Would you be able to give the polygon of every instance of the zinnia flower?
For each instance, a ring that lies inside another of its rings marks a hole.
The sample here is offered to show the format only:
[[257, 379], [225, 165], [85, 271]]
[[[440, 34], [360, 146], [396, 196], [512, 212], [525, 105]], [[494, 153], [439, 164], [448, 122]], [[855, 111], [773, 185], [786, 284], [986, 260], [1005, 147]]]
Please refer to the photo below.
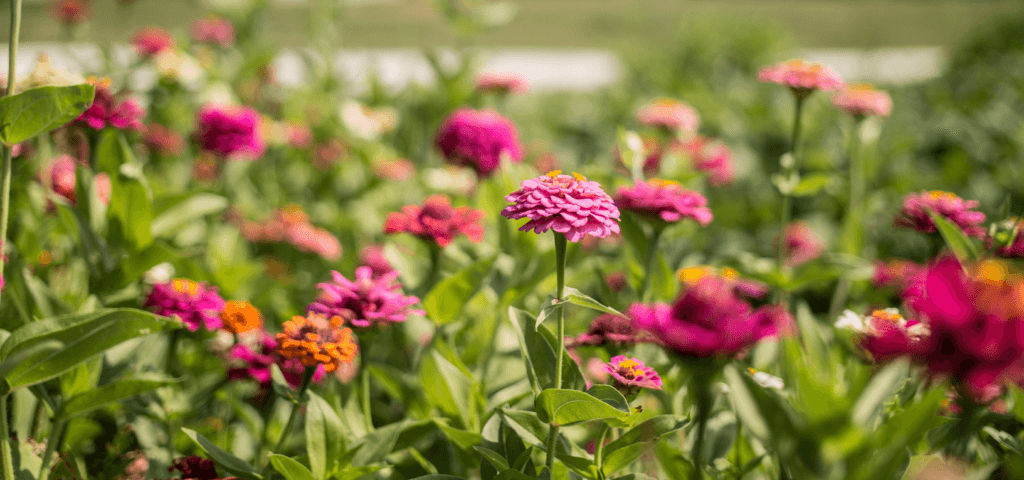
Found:
[[196, 136], [202, 149], [218, 154], [223, 157], [242, 157], [255, 160], [265, 152], [266, 144], [261, 132], [261, 120], [258, 112], [248, 107], [231, 107], [212, 105], [206, 105], [200, 109], [197, 115], [197, 129]]
[[163, 156], [176, 156], [181, 154], [184, 150], [184, 141], [181, 135], [173, 129], [156, 123], [152, 123], [146, 126], [144, 138], [151, 151]]
[[[292, 388], [298, 388], [301, 384], [306, 369], [299, 358], [286, 358], [278, 352], [278, 343], [272, 335], [263, 330], [259, 330], [256, 335], [248, 338], [232, 347], [228, 356], [228, 361], [232, 365], [227, 372], [227, 378], [234, 380], [253, 380], [260, 384], [261, 388], [269, 388], [272, 381], [271, 366], [277, 364], [280, 369], [285, 380]], [[312, 381], [319, 384], [326, 374], [323, 366], [319, 366], [314, 374]]]
[[227, 301], [221, 314], [221, 318], [224, 324], [224, 328], [228, 331], [235, 334], [239, 334], [262, 328], [263, 325], [262, 316], [259, 310], [250, 303], [246, 301]]
[[561, 171], [553, 171], [543, 176], [523, 181], [520, 189], [505, 197], [506, 201], [514, 203], [502, 209], [501, 214], [510, 219], [527, 218], [531, 220], [519, 228], [520, 232], [533, 230], [539, 234], [552, 229], [556, 232], [564, 234], [569, 241], [576, 242], [588, 235], [601, 238], [620, 231], [618, 223], [620, 214], [612, 199], [602, 190], [597, 182], [589, 181], [581, 175], [574, 173], [573, 176], [561, 175]]
[[655, 179], [651, 179], [645, 182], [638, 182], [631, 187], [619, 187], [615, 199], [616, 206], [622, 210], [631, 211], [645, 218], [668, 223], [678, 222], [687, 218], [692, 219], [702, 226], [706, 226], [713, 218], [712, 212], [707, 207], [707, 199], [700, 193], [682, 188], [678, 182]]
[[849, 310], [844, 311], [835, 324], [836, 329], [848, 329], [858, 335], [858, 341], [860, 345], [870, 356], [875, 362], [883, 362], [901, 356], [915, 353], [920, 345], [920, 341], [929, 334], [927, 325], [916, 320], [909, 320], [905, 318], [894, 308], [875, 310], [868, 316], [861, 316]]
[[683, 356], [697, 358], [737, 356], [762, 339], [782, 334], [788, 331], [792, 322], [791, 316], [782, 307], [771, 305], [753, 309], [751, 305], [736, 295], [733, 285], [720, 278], [710, 276], [702, 279], [696, 284], [685, 289], [672, 305], [661, 304], [647, 305], [637, 303], [631, 306], [628, 313], [637, 328], [648, 331], [664, 346]]
[[390, 213], [387, 218], [383, 232], [387, 234], [400, 233], [409, 233], [430, 242], [435, 242], [442, 248], [447, 247], [457, 236], [466, 235], [473, 243], [478, 243], [482, 240], [484, 231], [480, 222], [487, 214], [482, 210], [476, 210], [469, 207], [463, 207], [453, 208], [448, 197], [443, 195], [432, 195], [425, 200], [422, 207], [417, 205], [409, 205], [402, 207], [402, 212]]
[[758, 74], [759, 81], [775, 83], [789, 87], [797, 97], [804, 97], [817, 90], [836, 90], [841, 88], [845, 85], [836, 72], [820, 64], [807, 62], [803, 60], [796, 59], [762, 68]]
[[798, 266], [820, 257], [824, 250], [824, 242], [807, 223], [799, 221], [788, 224], [785, 230], [785, 265], [792, 267]]
[[751, 298], [760, 298], [767, 294], [769, 289], [766, 284], [740, 277], [738, 272], [734, 269], [729, 267], [695, 266], [684, 268], [678, 271], [678, 276], [679, 280], [688, 286], [693, 286], [699, 283], [703, 279], [710, 276], [721, 279], [733, 285], [735, 292], [739, 295]]
[[650, 341], [645, 332], [638, 330], [629, 318], [613, 314], [602, 314], [594, 319], [586, 332], [574, 338], [568, 337], [565, 342], [567, 348], [574, 348], [582, 346], [600, 346], [607, 345], [626, 346]]
[[892, 108], [892, 99], [886, 91], [879, 90], [868, 84], [859, 83], [848, 86], [833, 96], [833, 104], [841, 110], [855, 117], [876, 116], [888, 117]]
[[175, 279], [169, 282], [154, 285], [152, 290], [144, 302], [144, 307], [149, 307], [159, 315], [179, 318], [190, 331], [197, 331], [201, 325], [210, 331], [215, 331], [222, 326], [220, 312], [224, 309], [225, 303], [218, 293], [216, 287], [186, 279]]
[[911, 194], [906, 196], [900, 211], [894, 221], [895, 226], [911, 228], [923, 233], [935, 233], [937, 229], [934, 222], [929, 213], [933, 212], [949, 221], [963, 230], [966, 235], [981, 238], [985, 237], [987, 231], [980, 225], [985, 221], [986, 217], [984, 213], [972, 209], [979, 207], [979, 202], [974, 200], [965, 200], [950, 192], [938, 191], [930, 191], [917, 194]]
[[680, 131], [687, 132], [695, 132], [699, 123], [699, 114], [690, 106], [677, 100], [665, 98], [656, 100], [640, 109], [636, 117], [638, 122], [649, 127], [657, 127], [674, 132]]
[[385, 180], [398, 181], [403, 181], [411, 179], [416, 171], [413, 163], [405, 159], [391, 159], [389, 160], [382, 160], [373, 162], [372, 167], [373, 172], [377, 177]]
[[283, 324], [283, 332], [276, 335], [280, 345], [278, 349], [282, 356], [289, 359], [298, 358], [306, 368], [323, 365], [326, 372], [331, 373], [338, 369], [340, 363], [352, 363], [358, 348], [353, 340], [351, 329], [343, 327], [344, 319], [337, 316], [327, 317], [321, 314], [310, 312], [305, 317], [296, 316]]
[[132, 38], [132, 42], [139, 57], [148, 58], [156, 55], [168, 49], [174, 48], [175, 43], [173, 38], [170, 33], [163, 29], [158, 27], [148, 27], [137, 31]]
[[196, 480], [220, 480], [221, 477], [217, 476], [215, 463], [211, 460], [192, 455], [185, 457], [180, 457], [173, 460], [172, 466], [168, 468], [168, 472], [172, 472], [176, 470], [180, 471], [183, 479]]
[[330, 283], [321, 283], [317, 285], [320, 292], [318, 299], [307, 307], [307, 311], [342, 318], [348, 325], [361, 328], [386, 326], [392, 323], [404, 322], [409, 314], [423, 315], [425, 311], [409, 308], [420, 300], [416, 297], [403, 295], [400, 284], [393, 283], [398, 276], [398, 272], [393, 272], [374, 278], [372, 269], [364, 266], [356, 268], [354, 281], [350, 281], [336, 271], [332, 272], [334, 282]]
[[372, 276], [376, 278], [382, 275], [393, 272], [394, 269], [385, 256], [383, 247], [378, 245], [369, 245], [364, 247], [360, 251], [359, 257], [361, 265], [369, 267], [372, 272]]
[[63, 197], [73, 206], [77, 203], [76, 193], [77, 173], [77, 162], [71, 156], [65, 155], [59, 155], [49, 167], [49, 184], [52, 190], [57, 194]]
[[468, 108], [460, 108], [446, 118], [436, 136], [436, 145], [449, 162], [456, 165], [470, 167], [481, 177], [487, 177], [499, 168], [501, 159], [506, 156], [512, 161], [517, 163], [522, 160], [523, 152], [515, 125], [509, 120], [493, 110], [475, 110]]
[[924, 271], [925, 267], [908, 260], [896, 259], [885, 261], [876, 260], [874, 263], [874, 271], [872, 279], [872, 284], [877, 288], [894, 288], [902, 290], [909, 286], [912, 279], [916, 276]]
[[681, 148], [688, 156], [695, 170], [706, 174], [708, 183], [713, 186], [721, 186], [731, 184], [735, 177], [735, 168], [732, 153], [728, 146], [719, 141], [697, 135], [685, 143], [673, 142], [673, 148]]
[[89, 13], [88, 6], [84, 0], [56, 0], [51, 7], [51, 16], [61, 24], [68, 27], [78, 25], [88, 20]]
[[94, 130], [101, 130], [109, 125], [120, 130], [130, 130], [139, 131], [143, 130], [142, 118], [146, 116], [146, 112], [134, 99], [128, 98], [118, 100], [110, 90], [110, 83], [109, 79], [98, 80], [92, 77], [89, 82], [95, 85], [95, 94], [92, 105], [77, 118], [75, 122], [83, 123]]
[[231, 47], [234, 43], [235, 39], [235, 30], [231, 22], [226, 19], [214, 16], [196, 20], [193, 24], [191, 30], [192, 39], [198, 43], [203, 43], [215, 45], [225, 48]]
[[476, 76], [475, 81], [477, 90], [484, 93], [493, 93], [501, 95], [512, 93], [524, 93], [528, 88], [528, 84], [526, 80], [523, 76], [512, 73], [481, 73]]
[[660, 377], [653, 368], [645, 366], [643, 361], [619, 355], [611, 358], [610, 362], [604, 365], [604, 369], [611, 377], [615, 386], [626, 394], [636, 394], [641, 388], [662, 389], [662, 382]]

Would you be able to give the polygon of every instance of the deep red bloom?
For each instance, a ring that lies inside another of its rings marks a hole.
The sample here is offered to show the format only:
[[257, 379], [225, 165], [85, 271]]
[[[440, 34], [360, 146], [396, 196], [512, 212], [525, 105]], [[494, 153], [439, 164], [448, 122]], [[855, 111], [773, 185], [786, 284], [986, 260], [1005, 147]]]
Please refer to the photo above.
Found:
[[216, 480], [220, 479], [216, 472], [216, 465], [212, 460], [193, 455], [192, 456], [180, 457], [174, 460], [172, 466], [168, 468], [169, 473], [175, 470], [180, 471], [183, 479], [198, 480]]
[[432, 195], [425, 200], [423, 206], [413, 205], [402, 206], [402, 212], [389, 213], [384, 228], [384, 233], [388, 234], [399, 233], [408, 233], [428, 241], [435, 242], [442, 248], [448, 246], [457, 236], [466, 235], [473, 243], [478, 243], [482, 240], [484, 231], [480, 222], [486, 215], [483, 210], [476, 210], [469, 207], [461, 207], [453, 208], [448, 197], [441, 195]]

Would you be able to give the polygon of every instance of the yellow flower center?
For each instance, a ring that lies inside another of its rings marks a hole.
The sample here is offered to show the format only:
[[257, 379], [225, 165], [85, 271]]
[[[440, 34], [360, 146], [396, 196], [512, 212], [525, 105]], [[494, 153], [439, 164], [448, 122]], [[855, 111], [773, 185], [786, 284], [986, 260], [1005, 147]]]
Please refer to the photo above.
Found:
[[705, 277], [710, 274], [710, 268], [702, 266], [695, 267], [690, 267], [680, 270], [677, 277], [683, 282], [689, 284], [693, 284], [698, 282]]
[[552, 170], [554, 171], [549, 171], [546, 175], [551, 178], [553, 179], [558, 177], [563, 172], [560, 170]]
[[1006, 265], [1001, 262], [993, 260], [984, 260], [976, 268], [976, 278], [982, 281], [994, 283], [1002, 283], [1007, 280], [1009, 273]]
[[898, 313], [890, 312], [883, 310], [876, 310], [872, 312], [871, 316], [876, 319], [890, 322], [895, 323], [904, 318]]
[[936, 190], [928, 192], [928, 196], [932, 199], [938, 200], [939, 199], [947, 199], [952, 200], [956, 198], [956, 195], [950, 192]]
[[173, 288], [176, 292], [183, 293], [193, 296], [197, 295], [200, 287], [197, 282], [185, 279], [174, 279], [172, 284]]
[[721, 270], [721, 277], [728, 279], [734, 279], [738, 277], [738, 273], [736, 270], [729, 267], [723, 267]]
[[647, 181], [647, 183], [652, 186], [658, 188], [664, 188], [677, 187], [681, 185], [677, 182], [668, 180], [653, 178]]
[[580, 182], [587, 181], [586, 177], [576, 172], [572, 172], [573, 177], [578, 181]]

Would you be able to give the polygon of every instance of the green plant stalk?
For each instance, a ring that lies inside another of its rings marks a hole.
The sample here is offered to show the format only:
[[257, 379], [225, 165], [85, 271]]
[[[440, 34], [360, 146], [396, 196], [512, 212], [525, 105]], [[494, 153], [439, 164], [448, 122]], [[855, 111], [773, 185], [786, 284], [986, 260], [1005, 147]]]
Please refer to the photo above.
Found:
[[[565, 334], [565, 311], [566, 305], [562, 304], [564, 295], [564, 286], [567, 240], [563, 234], [553, 231], [555, 239], [556, 261], [556, 296], [561, 308], [558, 309], [557, 328], [556, 338], [558, 343], [555, 347], [557, 351], [556, 374], [556, 388], [562, 388], [562, 368], [564, 361], [565, 349], [562, 345]], [[549, 435], [546, 443], [547, 453], [545, 464], [549, 471], [553, 471], [555, 455], [555, 450], [559, 427], [552, 425], [549, 431]]]
[[[795, 111], [791, 142], [791, 150], [792, 162], [788, 165], [782, 165], [781, 177], [787, 182], [799, 171], [799, 143], [801, 132], [803, 105], [806, 97], [796, 94], [795, 99]], [[786, 252], [785, 232], [791, 218], [792, 200], [792, 189], [788, 187], [782, 189], [782, 202], [778, 232], [776, 264], [779, 272], [783, 272]], [[784, 298], [789, 296], [784, 294]]]
[[603, 453], [604, 441], [610, 428], [607, 423], [602, 422], [600, 433], [596, 441], [595, 445], [594, 458], [599, 480], [603, 480], [605, 476], [603, 469]]
[[706, 375], [706, 372], [695, 372], [693, 382], [693, 386], [695, 398], [697, 425], [697, 431], [694, 446], [691, 457], [694, 463], [694, 468], [692, 476], [692, 480], [702, 480], [704, 467], [703, 456], [703, 448], [707, 423], [709, 418], [714, 399], [710, 390], [711, 386], [708, 380], [710, 376]]
[[[299, 415], [300, 405], [296, 403], [293, 407], [292, 411], [277, 443], [271, 453], [278, 453], [284, 444], [289, 434]], [[301, 403], [305, 393], [309, 386], [317, 368], [315, 367], [306, 367], [301, 385], [298, 391], [298, 398]]]
[[40, 471], [38, 476], [38, 480], [48, 480], [49, 475], [52, 468], [52, 458], [54, 454], [59, 448], [63, 438], [65, 423], [64, 418], [56, 417], [52, 420], [51, 429], [43, 456]]
[[645, 263], [645, 269], [639, 293], [642, 302], [649, 302], [649, 294], [650, 280], [652, 276], [659, 243], [661, 235], [665, 228], [665, 224], [655, 224], [653, 227], [653, 232], [648, 242]]
[[[370, 388], [367, 349], [360, 345], [360, 359], [359, 374], [360, 386], [359, 388], [361, 409], [363, 414], [367, 433], [374, 431], [370, 399]], [[369, 336], [364, 338], [370, 338]]]
[[[860, 154], [859, 132], [863, 117], [854, 117], [853, 127], [848, 148], [849, 183], [849, 194], [848, 205], [843, 234], [844, 249], [847, 254], [858, 256], [862, 253], [862, 238], [864, 215], [864, 208], [865, 174], [863, 160]], [[840, 279], [832, 299], [829, 314], [829, 319], [836, 319], [847, 299], [851, 286], [851, 282], [848, 275], [844, 274]]]
[[0, 398], [0, 434], [2, 434], [2, 448], [0, 451], [2, 454], [3, 480], [15, 480], [14, 474], [12, 452], [10, 446], [10, 434], [7, 417], [8, 417], [7, 407], [8, 397], [4, 396]]

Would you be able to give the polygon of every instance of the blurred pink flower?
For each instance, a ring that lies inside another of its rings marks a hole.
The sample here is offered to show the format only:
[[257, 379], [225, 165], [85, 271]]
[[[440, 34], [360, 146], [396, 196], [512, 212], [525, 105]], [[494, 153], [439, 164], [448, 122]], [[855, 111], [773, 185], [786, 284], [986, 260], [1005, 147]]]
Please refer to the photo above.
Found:
[[789, 87], [797, 97], [804, 97], [817, 90], [837, 90], [843, 88], [844, 83], [836, 72], [820, 64], [796, 59], [762, 68], [758, 74], [759, 81], [775, 83]]
[[897, 309], [891, 308], [883, 310], [874, 310], [869, 316], [862, 316], [849, 310], [845, 311], [836, 323], [836, 329], [849, 329], [857, 335], [857, 340], [861, 348], [876, 362], [883, 362], [899, 357], [916, 353], [920, 347], [920, 341], [929, 334], [926, 324], [916, 320], [904, 318]]
[[164, 156], [179, 156], [184, 150], [184, 139], [177, 131], [172, 128], [166, 127], [156, 123], [151, 123], [146, 126], [144, 138], [151, 151]]
[[540, 234], [552, 229], [556, 232], [564, 234], [569, 241], [576, 242], [587, 236], [604, 237], [620, 231], [618, 223], [620, 213], [614, 202], [601, 188], [597, 182], [589, 181], [581, 175], [574, 173], [573, 176], [561, 175], [561, 171], [554, 171], [539, 177], [523, 181], [520, 189], [505, 197], [506, 201], [513, 202], [502, 210], [501, 214], [512, 220], [526, 218], [530, 220], [518, 229], [521, 231], [533, 231]]
[[[286, 359], [277, 352], [278, 343], [274, 336], [265, 331], [261, 330], [255, 335], [245, 337], [249, 342], [241, 342], [232, 347], [228, 355], [229, 366], [227, 373], [228, 378], [234, 380], [254, 380], [266, 389], [271, 383], [271, 365], [277, 364], [286, 380], [292, 388], [298, 388], [301, 383], [305, 368], [298, 358]], [[326, 373], [324, 366], [319, 366], [314, 374], [313, 381], [317, 383], [321, 382]], [[256, 345], [250, 345], [253, 341]]]
[[607, 285], [612, 292], [617, 293], [623, 291], [627, 286], [627, 280], [625, 272], [619, 271], [611, 272], [605, 275], [604, 280]]
[[52, 3], [50, 16], [60, 23], [65, 26], [73, 26], [81, 24], [88, 20], [89, 14], [88, 5], [85, 0], [57, 0]]
[[933, 212], [962, 229], [965, 234], [972, 237], [982, 238], [986, 237], [986, 230], [980, 225], [985, 221], [986, 217], [984, 213], [972, 209], [979, 207], [979, 202], [974, 200], [965, 200], [950, 192], [938, 191], [928, 191], [917, 194], [910, 194], [905, 197], [900, 211], [894, 220], [894, 225], [913, 229], [923, 233], [934, 233], [938, 230], [928, 212]]
[[75, 159], [68, 155], [59, 155], [49, 167], [50, 172], [49, 177], [51, 187], [54, 192], [68, 200], [71, 205], [77, 204], [76, 191], [76, 175], [77, 163]]
[[833, 96], [833, 104], [841, 110], [855, 117], [874, 116], [886, 117], [891, 113], [892, 105], [892, 99], [886, 91], [879, 90], [868, 84], [859, 83], [847, 86]]
[[206, 284], [184, 279], [174, 279], [169, 282], [155, 285], [145, 300], [143, 306], [149, 308], [159, 315], [170, 317], [176, 317], [181, 320], [190, 331], [197, 331], [201, 325], [209, 331], [215, 331], [223, 325], [220, 314], [226, 304], [217, 292], [217, 288]]
[[785, 263], [787, 266], [794, 267], [804, 264], [821, 256], [825, 249], [825, 246], [823, 241], [806, 222], [796, 221], [787, 225], [785, 232], [785, 242], [786, 252]]
[[766, 295], [769, 291], [768, 286], [764, 283], [740, 277], [738, 272], [734, 269], [729, 267], [695, 266], [680, 269], [678, 273], [678, 277], [681, 282], [688, 286], [693, 286], [697, 284], [706, 277], [711, 276], [718, 278], [732, 285], [737, 295], [744, 296], [750, 298], [760, 298]]
[[262, 122], [259, 113], [250, 107], [239, 106], [235, 107], [221, 106], [208, 104], [199, 109], [197, 116], [197, 125], [196, 138], [203, 149], [217, 154], [225, 158], [235, 158], [256, 159], [262, 156], [266, 148], [266, 143], [261, 131]]
[[695, 132], [699, 124], [699, 116], [695, 109], [685, 103], [670, 98], [660, 98], [641, 108], [637, 114], [637, 121], [645, 126], [663, 128], [670, 131]]
[[209, 17], [196, 20], [193, 24], [191, 30], [192, 39], [198, 43], [203, 43], [215, 45], [225, 48], [231, 47], [234, 43], [235, 39], [235, 30], [230, 21], [224, 18], [215, 16], [209, 16]]
[[109, 85], [109, 79], [98, 80], [89, 79], [95, 86], [95, 95], [92, 105], [77, 118], [75, 122], [83, 123], [94, 130], [101, 130], [107, 126], [112, 126], [118, 129], [140, 131], [144, 129], [142, 118], [146, 117], [146, 112], [133, 98], [125, 98], [118, 100], [110, 90]]
[[874, 271], [872, 279], [872, 284], [877, 288], [894, 288], [902, 290], [908, 286], [912, 278], [924, 271], [925, 267], [909, 260], [897, 259], [893, 259], [886, 261], [876, 260], [874, 263]]
[[402, 211], [388, 214], [384, 229], [385, 234], [408, 233], [430, 242], [434, 242], [442, 248], [447, 247], [457, 236], [464, 235], [477, 244], [482, 240], [484, 231], [481, 221], [486, 215], [484, 211], [465, 206], [453, 208], [450, 199], [443, 195], [432, 195], [425, 200], [422, 206], [410, 205], [402, 207]]
[[299, 149], [304, 149], [310, 146], [313, 140], [313, 134], [308, 126], [297, 124], [287, 124], [285, 127], [289, 144], [294, 148]]
[[175, 42], [170, 33], [159, 27], [151, 27], [142, 28], [134, 34], [132, 38], [132, 43], [138, 56], [144, 58], [148, 58], [156, 55], [166, 50], [174, 48]]
[[354, 281], [349, 280], [336, 271], [332, 272], [333, 282], [317, 284], [320, 293], [318, 299], [307, 307], [308, 312], [340, 317], [351, 326], [361, 328], [382, 327], [395, 323], [404, 322], [409, 314], [424, 315], [424, 311], [409, 307], [420, 301], [417, 297], [404, 295], [401, 291], [402, 285], [394, 282], [398, 276], [398, 272], [393, 272], [373, 278], [372, 268], [364, 266], [356, 268]]
[[273, 243], [285, 242], [289, 243], [301, 251], [316, 254], [327, 260], [332, 261], [338, 260], [342, 253], [342, 247], [338, 238], [326, 230], [315, 226], [310, 223], [309, 217], [300, 205], [293, 204], [275, 210], [270, 219], [263, 223], [244, 220], [238, 217], [232, 218], [231, 222], [237, 225], [244, 238], [250, 242]]
[[415, 165], [407, 159], [390, 159], [388, 160], [382, 160], [373, 162], [372, 167], [374, 173], [377, 177], [385, 180], [398, 181], [403, 181], [411, 179], [415, 173]]
[[648, 343], [652, 341], [646, 332], [639, 331], [629, 318], [620, 315], [610, 314], [602, 314], [593, 320], [587, 331], [575, 337], [567, 337], [565, 341], [566, 347], [571, 349], [583, 346], [601, 346], [606, 345], [627, 346], [640, 343]]
[[528, 83], [522, 75], [511, 73], [486, 72], [478, 74], [475, 79], [477, 90], [486, 93], [506, 94], [511, 93], [522, 93], [528, 91]]
[[360, 265], [370, 267], [374, 278], [394, 271], [393, 266], [389, 263], [384, 254], [384, 247], [377, 245], [367, 245], [359, 252]]
[[103, 205], [109, 206], [112, 193], [112, 185], [111, 180], [108, 174], [104, 172], [99, 172], [94, 177], [94, 183], [98, 198]]
[[730, 184], [735, 178], [735, 168], [732, 153], [728, 146], [717, 140], [698, 135], [684, 143], [673, 142], [673, 148], [682, 149], [687, 155], [692, 163], [693, 168], [697, 171], [705, 173], [709, 184], [713, 186], [721, 186]]
[[614, 385], [626, 394], [636, 393], [642, 388], [647, 388], [660, 390], [662, 386], [661, 378], [653, 368], [645, 366], [643, 361], [619, 355], [611, 358], [610, 362], [604, 365], [604, 370], [611, 375]]
[[700, 193], [682, 188], [678, 182], [655, 179], [651, 179], [645, 182], [638, 182], [630, 187], [619, 187], [616, 194], [615, 203], [620, 210], [631, 211], [642, 217], [662, 222], [673, 223], [686, 219], [692, 219], [703, 227], [710, 223], [713, 217], [711, 210], [707, 206], [707, 199]]
[[335, 139], [331, 139], [325, 142], [317, 144], [314, 148], [313, 165], [319, 170], [328, 170], [340, 161], [344, 157], [348, 154], [347, 148], [339, 141]]
[[436, 136], [436, 145], [450, 163], [471, 168], [481, 177], [487, 177], [499, 168], [502, 157], [506, 156], [513, 162], [521, 162], [523, 155], [523, 149], [518, 137], [517, 129], [511, 121], [493, 110], [475, 110], [464, 107], [452, 112], [442, 124]]

